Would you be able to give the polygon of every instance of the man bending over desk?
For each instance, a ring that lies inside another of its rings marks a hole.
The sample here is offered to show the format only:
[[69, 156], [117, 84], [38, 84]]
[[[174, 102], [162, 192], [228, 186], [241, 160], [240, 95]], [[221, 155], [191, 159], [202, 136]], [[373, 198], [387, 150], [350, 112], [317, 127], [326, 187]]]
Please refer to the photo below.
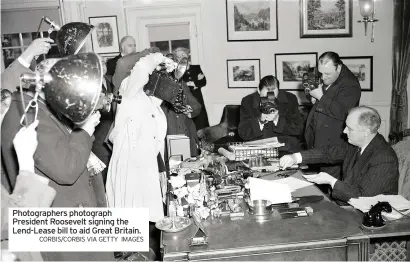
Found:
[[378, 132], [381, 122], [380, 116], [376, 110], [370, 107], [364, 106], [360, 106], [351, 109], [346, 120], [346, 126], [343, 132], [347, 135], [349, 144], [345, 143], [341, 145], [329, 146], [304, 151], [290, 155], [283, 156], [280, 160], [280, 167], [286, 168], [299, 163], [307, 164], [316, 163], [343, 163], [342, 170], [342, 179], [339, 180], [325, 172], [306, 178], [311, 182], [319, 184], [329, 184], [332, 188], [332, 198], [346, 202], [351, 198], [356, 198], [360, 196], [375, 196], [379, 194], [398, 194], [398, 180], [399, 176], [398, 167], [398, 159], [393, 149]]

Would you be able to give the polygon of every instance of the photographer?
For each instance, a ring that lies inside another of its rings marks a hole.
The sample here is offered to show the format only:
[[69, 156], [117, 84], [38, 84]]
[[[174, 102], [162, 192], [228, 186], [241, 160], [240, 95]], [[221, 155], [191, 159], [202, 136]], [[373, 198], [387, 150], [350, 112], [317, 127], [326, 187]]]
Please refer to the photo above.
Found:
[[[258, 91], [247, 96], [242, 99], [240, 111], [240, 121], [238, 131], [241, 138], [245, 141], [263, 139], [273, 137], [277, 137], [280, 142], [285, 143], [285, 147], [281, 149], [288, 152], [296, 152], [301, 149], [301, 143], [300, 139], [303, 129], [303, 120], [298, 108], [298, 102], [296, 96], [286, 91], [279, 90], [279, 82], [273, 75], [268, 75], [261, 79], [259, 86]], [[274, 96], [269, 102], [268, 92], [273, 92]], [[261, 104], [261, 97], [263, 102]]]
[[[102, 180], [101, 174], [95, 174], [88, 170], [87, 165], [91, 162], [90, 157], [94, 136], [95, 126], [99, 124], [100, 113], [96, 113], [91, 116], [81, 125], [76, 125], [60, 114], [50, 108], [45, 98], [45, 93], [41, 90], [38, 97], [38, 112], [32, 109], [27, 111], [27, 120], [29, 125], [35, 117], [40, 121], [37, 128], [38, 136], [38, 145], [34, 155], [34, 161], [35, 173], [49, 180], [49, 185], [57, 192], [51, 207], [97, 207], [106, 206]], [[21, 127], [20, 120], [23, 114], [21, 93], [14, 91], [9, 110], [3, 120], [1, 136], [2, 141], [1, 148], [5, 167], [12, 189], [15, 190], [18, 174], [18, 160], [13, 143], [13, 139]], [[113, 260], [113, 254], [108, 252], [41, 252], [45, 261], [67, 261], [78, 260], [109, 261]], [[24, 64], [29, 65], [32, 58], [48, 49], [47, 40], [35, 40], [19, 59], [21, 66], [11, 68], [9, 74], [17, 76], [26, 71]], [[24, 104], [28, 105], [35, 93], [28, 91], [23, 94]]]

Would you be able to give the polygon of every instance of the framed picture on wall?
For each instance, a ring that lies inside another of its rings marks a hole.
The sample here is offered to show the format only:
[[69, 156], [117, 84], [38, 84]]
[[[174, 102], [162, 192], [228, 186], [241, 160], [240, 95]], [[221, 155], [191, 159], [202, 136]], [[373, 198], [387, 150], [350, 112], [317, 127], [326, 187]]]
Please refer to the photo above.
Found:
[[228, 88], [255, 88], [259, 85], [260, 77], [260, 59], [233, 59], [231, 60], [227, 60], [227, 70], [228, 84]]
[[324, 1], [300, 0], [300, 38], [342, 37], [352, 37], [352, 0], [328, 0]]
[[95, 28], [92, 32], [91, 37], [92, 43], [92, 47], [94, 52], [99, 54], [118, 53], [120, 52], [119, 45], [119, 38], [118, 31], [117, 16], [100, 16], [98, 17], [89, 17], [89, 23], [95, 26]]
[[242, 0], [226, 0], [227, 39], [227, 41], [271, 41], [278, 40], [278, 28], [277, 5], [277, 0], [260, 0], [256, 1]]
[[303, 74], [308, 72], [308, 69], [312, 67], [316, 67], [318, 54], [315, 52], [310, 53], [281, 53], [275, 54], [275, 74], [280, 83], [280, 89], [286, 90], [299, 91], [297, 90], [303, 91], [304, 89], [302, 86], [302, 80]]
[[362, 92], [363, 91], [373, 91], [373, 56], [351, 56], [349, 57], [339, 57], [342, 61], [358, 79], [360, 84]]

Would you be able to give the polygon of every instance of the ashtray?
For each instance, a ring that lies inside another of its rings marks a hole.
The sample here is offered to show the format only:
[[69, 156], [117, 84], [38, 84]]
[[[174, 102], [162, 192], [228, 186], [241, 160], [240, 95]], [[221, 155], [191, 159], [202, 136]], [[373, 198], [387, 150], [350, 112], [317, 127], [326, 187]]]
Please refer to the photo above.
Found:
[[185, 229], [190, 226], [192, 222], [190, 218], [176, 216], [173, 220], [171, 217], [165, 217], [162, 219], [156, 222], [155, 226], [160, 230], [165, 231], [163, 232], [168, 232], [172, 233], [181, 231]]

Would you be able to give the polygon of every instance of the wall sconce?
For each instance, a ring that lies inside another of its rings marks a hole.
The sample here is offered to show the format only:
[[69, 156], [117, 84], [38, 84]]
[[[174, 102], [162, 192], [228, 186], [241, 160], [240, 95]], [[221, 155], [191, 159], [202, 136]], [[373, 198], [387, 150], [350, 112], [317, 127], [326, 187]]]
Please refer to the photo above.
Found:
[[372, 31], [371, 42], [374, 42], [374, 23], [378, 21], [378, 20], [374, 18], [375, 10], [374, 4], [374, 0], [359, 0], [360, 10], [361, 16], [362, 14], [363, 19], [358, 21], [359, 23], [363, 22], [364, 23], [365, 31], [365, 35], [367, 35], [367, 26], [369, 22], [372, 23]]

